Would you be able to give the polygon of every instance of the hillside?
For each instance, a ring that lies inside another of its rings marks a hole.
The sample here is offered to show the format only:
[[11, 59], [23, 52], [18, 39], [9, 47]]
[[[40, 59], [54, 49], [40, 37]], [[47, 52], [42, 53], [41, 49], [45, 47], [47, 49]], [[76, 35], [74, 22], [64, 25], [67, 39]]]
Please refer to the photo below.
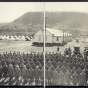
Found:
[[51, 27], [61, 30], [67, 31], [73, 34], [73, 35], [76, 34], [76, 35], [80, 33], [84, 33], [82, 32], [87, 33], [88, 33], [88, 29], [87, 31], [88, 27], [88, 13], [73, 12], [46, 12], [46, 17], [48, 17], [46, 20], [47, 27]]
[[[88, 33], [88, 13], [74, 12], [46, 12], [46, 17], [49, 17], [46, 20], [46, 26], [48, 27], [57, 29], [67, 31], [73, 34], [73, 35], [77, 35], [81, 33]], [[7, 32], [11, 32], [15, 33], [17, 32], [21, 33], [20, 32], [24, 33], [31, 32], [35, 32], [41, 29], [44, 25], [43, 26], [44, 22], [44, 16], [43, 12], [28, 12], [24, 14], [20, 17], [16, 19], [11, 23], [10, 23], [4, 25], [0, 25], [0, 31], [1, 33], [5, 32], [3, 33]]]

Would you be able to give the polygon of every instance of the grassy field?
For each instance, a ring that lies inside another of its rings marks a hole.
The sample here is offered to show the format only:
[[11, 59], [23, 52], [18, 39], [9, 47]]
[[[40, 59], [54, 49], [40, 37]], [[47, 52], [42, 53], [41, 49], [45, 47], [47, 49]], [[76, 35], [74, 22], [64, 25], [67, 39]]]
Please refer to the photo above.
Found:
[[[43, 52], [43, 46], [39, 47], [38, 46], [34, 46], [32, 45], [32, 41], [12, 41], [4, 40], [0, 40], [0, 53], [7, 52], [13, 51], [11, 52], [16, 51], [20, 51], [21, 53], [24, 52], [30, 52], [28, 53], [33, 52]], [[66, 49], [65, 48], [70, 46], [72, 49], [73, 51], [74, 49], [74, 45], [80, 45], [80, 49], [81, 53], [83, 53], [84, 47], [87, 46], [88, 46], [88, 43], [84, 43], [80, 41], [84, 40], [82, 39], [81, 38], [79, 43], [75, 43], [77, 42], [74, 40], [73, 41], [68, 43], [67, 45], [63, 46], [59, 46], [60, 48], [60, 52], [62, 52]], [[57, 46], [48, 47], [50, 46], [46, 47], [46, 51], [49, 52], [56, 52], [57, 50]]]
[[28, 53], [33, 52], [42, 52], [43, 51], [43, 47], [40, 47], [32, 46], [32, 42], [30, 41], [10, 41], [4, 40], [0, 40], [0, 53], [7, 52], [13, 51], [11, 52], [16, 51], [20, 51], [21, 53], [24, 52], [30, 52]]

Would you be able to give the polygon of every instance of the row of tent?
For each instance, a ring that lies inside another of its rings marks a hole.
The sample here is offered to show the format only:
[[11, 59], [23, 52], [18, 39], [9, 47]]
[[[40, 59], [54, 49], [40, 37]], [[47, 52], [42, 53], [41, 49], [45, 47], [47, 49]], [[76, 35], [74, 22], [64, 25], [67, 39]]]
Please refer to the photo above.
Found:
[[31, 41], [32, 40], [32, 36], [28, 37], [30, 36], [14, 36], [4, 35], [0, 35], [0, 40], [8, 40], [21, 41]]

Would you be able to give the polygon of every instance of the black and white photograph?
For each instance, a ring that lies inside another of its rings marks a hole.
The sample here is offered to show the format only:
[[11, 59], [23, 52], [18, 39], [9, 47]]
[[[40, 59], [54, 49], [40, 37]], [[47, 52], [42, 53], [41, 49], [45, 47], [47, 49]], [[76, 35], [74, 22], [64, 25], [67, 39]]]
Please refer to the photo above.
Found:
[[43, 53], [44, 49], [43, 44], [44, 43], [43, 39], [44, 37], [40, 35], [42, 35], [44, 31], [43, 32], [44, 26], [44, 3], [42, 2], [0, 2], [0, 85], [5, 86], [11, 86], [15, 85], [24, 86], [36, 86], [38, 85], [43, 86], [44, 84], [44, 57]]
[[70, 86], [87, 86], [88, 84], [88, 32], [88, 3], [82, 2], [0, 2], [0, 85], [5, 86], [12, 86], [16, 85], [21, 86]]
[[45, 81], [46, 86], [57, 86], [55, 85], [64, 86], [87, 86], [88, 84], [88, 3], [86, 2], [45, 2], [45, 24], [46, 37], [45, 35], [46, 43], [46, 49], [45, 47], [46, 54], [45, 52], [46, 57], [45, 60], [46, 60], [45, 64], [46, 72], [45, 76], [46, 82]]

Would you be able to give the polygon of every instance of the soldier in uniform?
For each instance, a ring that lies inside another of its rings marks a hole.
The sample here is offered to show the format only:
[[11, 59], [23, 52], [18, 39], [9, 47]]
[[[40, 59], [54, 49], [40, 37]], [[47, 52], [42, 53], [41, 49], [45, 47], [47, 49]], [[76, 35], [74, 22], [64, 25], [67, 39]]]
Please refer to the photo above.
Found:
[[32, 82], [34, 81], [33, 77], [34, 79], [33, 75], [34, 77], [34, 69], [32, 69], [32, 67], [28, 70], [29, 76], [29, 82], [31, 86], [32, 84]]
[[80, 86], [84, 86], [86, 83], [86, 75], [83, 70], [80, 74], [79, 79], [79, 84]]
[[7, 77], [8, 71], [8, 67], [6, 63], [3, 67], [3, 70], [2, 70], [4, 74], [4, 75], [2, 76]]
[[3, 71], [2, 72], [3, 68], [0, 63], [0, 78], [2, 77], [2, 73]]
[[76, 70], [75, 66], [73, 66], [73, 69], [71, 71], [71, 75], [73, 75]]
[[10, 64], [8, 70], [8, 74], [10, 78], [10, 82], [12, 85], [12, 79], [14, 76], [14, 69], [12, 64]]
[[64, 74], [66, 73], [66, 69], [63, 65], [61, 68], [61, 69]]
[[37, 65], [35, 72], [35, 80], [37, 86], [39, 82], [40, 71]]
[[27, 69], [30, 69], [31, 67], [30, 63], [28, 62], [26, 66]]
[[40, 71], [40, 78], [42, 86], [44, 85], [44, 67], [42, 67], [42, 69]]
[[21, 74], [23, 79], [24, 79], [24, 84], [26, 80], [27, 80], [28, 76], [28, 70], [24, 64]]
[[50, 67], [51, 67], [52, 63], [51, 60], [49, 60], [47, 66]]
[[71, 74], [67, 68], [67, 72], [65, 74], [65, 81], [69, 87], [71, 80]]
[[73, 75], [72, 76], [72, 81], [74, 86], [77, 86], [77, 83], [79, 83], [79, 77], [76, 71], [75, 71]]
[[51, 67], [50, 69], [49, 67], [47, 76], [48, 78], [48, 84], [51, 85], [52, 73]]
[[58, 73], [55, 68], [54, 71], [52, 73], [52, 78], [55, 86], [56, 85], [58, 84]]
[[18, 83], [19, 78], [21, 75], [21, 71], [18, 65], [17, 65], [15, 69], [15, 77], [17, 81], [17, 85]]
[[[80, 77], [80, 73], [82, 72], [81, 68], [79, 67], [77, 71], [78, 77]], [[79, 84], [80, 79], [78, 82]]]
[[49, 69], [47, 65], [46, 66], [46, 71], [45, 69], [46, 78], [45, 76], [46, 85], [48, 85], [48, 69]]
[[54, 67], [55, 69], [57, 65], [57, 63], [54, 59], [52, 63]]
[[59, 75], [60, 72], [60, 69], [58, 65], [56, 69]]
[[88, 68], [85, 68], [86, 78], [86, 84], [88, 84]]
[[59, 77], [59, 83], [60, 85], [64, 85], [64, 74], [61, 69], [58, 77]]

